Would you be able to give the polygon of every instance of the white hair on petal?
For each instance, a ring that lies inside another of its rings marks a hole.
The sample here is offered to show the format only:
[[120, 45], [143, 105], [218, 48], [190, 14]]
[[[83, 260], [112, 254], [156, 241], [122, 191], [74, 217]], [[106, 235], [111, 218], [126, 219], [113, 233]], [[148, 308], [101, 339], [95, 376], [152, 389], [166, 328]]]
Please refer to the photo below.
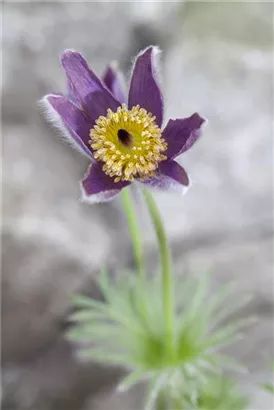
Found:
[[[48, 100], [48, 97], [57, 97], [59, 94], [49, 94], [45, 96], [39, 101], [38, 100], [38, 105], [43, 109], [45, 118], [60, 134], [61, 139], [69, 143], [70, 146], [75, 149], [82, 154], [86, 156], [90, 159], [92, 159], [91, 155], [88, 154], [73, 138], [62, 120], [60, 116], [52, 106]], [[62, 97], [62, 95], [59, 96]]]
[[161, 88], [162, 80], [161, 82], [160, 67], [160, 60], [162, 52], [162, 50], [157, 46], [153, 46], [152, 55], [152, 62], [153, 76], [155, 80], [156, 83], [162, 92]]
[[92, 204], [100, 203], [104, 202], [108, 202], [112, 200], [113, 200], [114, 197], [120, 193], [120, 190], [111, 190], [102, 192], [95, 194], [90, 195], [90, 196], [86, 194], [85, 190], [81, 182], [80, 181], [80, 186], [81, 194], [80, 201], [85, 203]]
[[160, 73], [160, 66], [159, 62], [160, 60], [160, 56], [162, 52], [162, 50], [157, 46], [150, 45], [144, 49], [141, 50], [132, 60], [132, 66], [130, 72], [130, 80], [131, 80], [137, 59], [142, 55], [149, 49], [152, 48], [151, 60], [152, 66], [152, 74], [155, 81], [160, 90], [161, 98], [163, 99], [161, 86], [162, 84]]
[[117, 80], [115, 84], [117, 89], [117, 87], [119, 87], [121, 92], [125, 97], [125, 102], [127, 105], [128, 101], [127, 90], [127, 86], [124, 75], [123, 74], [119, 68], [117, 68], [116, 71], [115, 70]]
[[199, 116], [203, 119], [203, 123], [201, 125], [200, 129], [202, 129], [207, 125], [208, 121], [208, 119], [202, 116]]
[[[179, 194], [181, 196], [185, 195], [191, 185], [191, 180], [189, 180], [189, 184], [190, 185], [186, 186], [176, 181], [172, 178], [166, 175], [164, 177], [162, 174], [161, 178], [152, 178], [148, 180], [145, 184], [150, 186], [153, 189], [160, 191], [172, 191]], [[142, 180], [139, 181], [142, 182]]]
[[81, 54], [74, 49], [65, 49], [62, 54], [63, 55], [69, 53], [76, 53]]

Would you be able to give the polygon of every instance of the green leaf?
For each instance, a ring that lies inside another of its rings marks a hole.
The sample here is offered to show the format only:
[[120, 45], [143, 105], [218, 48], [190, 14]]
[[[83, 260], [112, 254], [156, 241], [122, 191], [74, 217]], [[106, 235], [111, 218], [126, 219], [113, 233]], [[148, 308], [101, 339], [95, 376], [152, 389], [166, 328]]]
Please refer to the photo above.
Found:
[[71, 303], [73, 306], [80, 308], [92, 308], [105, 309], [106, 306], [105, 306], [104, 302], [99, 301], [94, 299], [93, 298], [81, 295], [73, 295], [70, 297]]
[[105, 312], [93, 310], [89, 309], [91, 310], [80, 310], [70, 315], [69, 314], [68, 320], [74, 322], [83, 322], [83, 325], [85, 322], [89, 322], [96, 320], [106, 320], [108, 317]]
[[[133, 385], [134, 385], [141, 381], [140, 380], [144, 379], [144, 372], [140, 371], [135, 371], [131, 373], [126, 377], [122, 380], [118, 386], [117, 390], [121, 392], [124, 392], [130, 389]], [[147, 376], [148, 378], [148, 375]]]
[[109, 301], [111, 300], [111, 289], [109, 285], [109, 280], [107, 271], [105, 266], [104, 265], [101, 269], [99, 277], [99, 282], [100, 288], [106, 300]]
[[230, 305], [225, 305], [218, 310], [214, 316], [214, 319], [212, 323], [212, 327], [214, 328], [220, 324], [223, 321], [236, 312], [239, 312], [242, 307], [247, 306], [247, 304], [251, 301], [252, 297], [250, 295], [245, 297], [241, 297], [241, 299], [235, 300], [233, 300], [233, 303], [228, 304]]
[[273, 385], [266, 383], [262, 385], [262, 388], [272, 394], [274, 394], [274, 385]]
[[121, 354], [110, 353], [106, 353], [104, 350], [93, 348], [86, 349], [88, 348], [81, 350], [81, 355], [86, 358], [90, 358], [97, 362], [104, 364], [108, 363], [108, 364], [123, 366], [126, 368], [128, 368], [132, 366], [135, 366], [135, 364], [131, 359], [129, 356]]
[[168, 373], [164, 373], [160, 375], [153, 378], [149, 385], [148, 389], [147, 396], [144, 406], [144, 410], [153, 410], [156, 401], [161, 391], [161, 390], [166, 383], [168, 377]]
[[[247, 319], [242, 319], [238, 321], [228, 321], [213, 329], [212, 324], [221, 310], [223, 300], [229, 293], [227, 289], [222, 289], [221, 296], [216, 292], [212, 299], [209, 295], [209, 280], [207, 274], [197, 279], [185, 278], [183, 297], [177, 301], [177, 306], [180, 302], [180, 308], [173, 311], [173, 322], [175, 326], [175, 333], [172, 345], [167, 349], [166, 337], [167, 337], [161, 289], [162, 284], [160, 275], [156, 275], [148, 281], [145, 290], [143, 283], [134, 273], [130, 274], [126, 273], [120, 280], [111, 282], [106, 271], [103, 270], [100, 281], [101, 291], [106, 299], [105, 302], [97, 301], [84, 296], [74, 298], [74, 305], [79, 308], [69, 318], [77, 324], [67, 333], [71, 340], [84, 343], [82, 350], [85, 357], [90, 357], [95, 361], [108, 365], [119, 365], [132, 370], [121, 385], [125, 390], [139, 381], [148, 378], [150, 387], [146, 406], [152, 409], [163, 390], [162, 379], [169, 388], [165, 390], [165, 394], [170, 394], [169, 401], [179, 385], [184, 399], [184, 405], [183, 410], [194, 410], [199, 396], [199, 389], [206, 385], [214, 373], [220, 374], [222, 370], [233, 363], [233, 369], [239, 365], [216, 351], [223, 346], [231, 342], [237, 338], [239, 328], [248, 323]], [[175, 290], [180, 282], [182, 278], [175, 278]], [[176, 403], [175, 409], [179, 408]]]

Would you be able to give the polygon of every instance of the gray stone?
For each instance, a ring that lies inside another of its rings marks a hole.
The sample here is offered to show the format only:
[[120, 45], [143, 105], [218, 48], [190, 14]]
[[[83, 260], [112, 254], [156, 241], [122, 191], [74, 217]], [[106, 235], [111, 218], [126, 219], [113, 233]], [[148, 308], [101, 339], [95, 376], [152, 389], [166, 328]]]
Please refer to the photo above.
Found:
[[36, 121], [35, 103], [45, 94], [65, 91], [66, 85], [64, 74], [59, 62], [59, 56], [66, 48], [74, 49], [83, 53], [94, 69], [100, 74], [111, 60], [121, 60], [129, 45], [130, 31], [129, 8], [120, 3], [102, 2], [60, 2], [43, 2], [3, 3], [3, 59], [4, 63], [3, 72], [3, 118], [19, 121], [26, 120]]
[[[129, 41], [124, 32], [129, 30], [128, 11], [119, 4], [79, 3], [23, 3], [3, 4], [3, 67], [3, 211], [2, 242], [3, 260], [2, 287], [3, 291], [2, 314], [3, 408], [14, 410], [33, 409], [79, 409], [89, 394], [111, 384], [119, 372], [86, 363], [81, 363], [75, 356], [75, 349], [63, 341], [67, 314], [71, 310], [69, 296], [76, 292], [86, 292], [96, 297], [95, 281], [101, 265], [106, 264], [115, 268], [127, 264], [129, 247], [126, 230], [116, 203], [90, 207], [79, 202], [80, 193], [79, 183], [88, 165], [87, 160], [60, 139], [58, 133], [44, 121], [36, 102], [46, 93], [65, 91], [65, 77], [58, 60], [61, 52], [66, 48], [74, 48], [83, 52], [100, 74], [109, 61], [121, 57]], [[121, 239], [117, 242], [117, 228], [122, 234]]]
[[[190, 151], [180, 157], [179, 161], [189, 173], [192, 181], [192, 187], [184, 198], [165, 193], [155, 194], [164, 218], [167, 230], [171, 238], [192, 237], [203, 235], [235, 234], [245, 229], [267, 229], [272, 226], [273, 208], [272, 188], [273, 176], [272, 110], [273, 106], [272, 61], [272, 4], [263, 4], [253, 3], [249, 5], [228, 3], [209, 4], [187, 3], [182, 30], [177, 36], [176, 42], [165, 52], [164, 83], [166, 102], [166, 120], [189, 115], [196, 111], [208, 119], [202, 138]], [[229, 30], [229, 21], [233, 21], [233, 29]]]
[[3, 397], [3, 408], [11, 410], [17, 409], [62, 410], [77, 410], [82, 408], [89, 397], [97, 395], [102, 388], [111, 387], [116, 383], [118, 378], [121, 374], [121, 370], [113, 368], [106, 368], [90, 363], [81, 361], [75, 355], [75, 349], [63, 340], [63, 335], [60, 338], [55, 340], [42, 352], [40, 352], [34, 360], [13, 364], [10, 363], [3, 366], [3, 376], [2, 380], [4, 396]]
[[100, 265], [105, 264], [115, 267], [127, 264], [129, 246], [123, 234], [118, 244], [116, 238], [118, 225], [122, 231], [120, 212], [112, 205], [90, 207], [79, 202], [79, 181], [87, 162], [80, 155], [69, 150], [57, 140], [50, 139], [51, 131], [46, 131], [41, 122], [41, 128], [36, 126], [9, 126], [4, 129], [4, 150], [3, 209], [4, 215], [2, 245], [3, 264], [2, 279], [3, 298], [2, 299], [3, 328], [2, 347], [4, 408], [15, 409], [66, 409], [78, 407], [92, 390], [111, 384], [116, 373], [110, 370], [79, 362], [72, 350], [63, 340], [67, 315], [71, 309], [69, 296], [74, 292], [84, 292], [96, 297], [98, 292], [94, 284], [99, 273]]

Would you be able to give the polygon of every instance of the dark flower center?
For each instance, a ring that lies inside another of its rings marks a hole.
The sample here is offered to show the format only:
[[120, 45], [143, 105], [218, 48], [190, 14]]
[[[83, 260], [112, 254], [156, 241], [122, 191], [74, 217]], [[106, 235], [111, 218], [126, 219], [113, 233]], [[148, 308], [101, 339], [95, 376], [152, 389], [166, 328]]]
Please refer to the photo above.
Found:
[[118, 138], [120, 142], [126, 146], [130, 146], [132, 142], [132, 137], [128, 131], [124, 129], [119, 129], [117, 133]]

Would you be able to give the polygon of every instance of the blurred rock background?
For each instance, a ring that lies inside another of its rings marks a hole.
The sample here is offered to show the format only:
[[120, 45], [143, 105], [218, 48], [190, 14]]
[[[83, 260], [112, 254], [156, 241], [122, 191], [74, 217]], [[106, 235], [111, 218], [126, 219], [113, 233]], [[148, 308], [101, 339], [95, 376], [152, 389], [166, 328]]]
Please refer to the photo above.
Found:
[[[237, 279], [239, 294], [252, 293], [253, 299], [247, 313], [258, 315], [258, 323], [248, 330], [243, 341], [231, 349], [231, 354], [248, 366], [250, 374], [239, 376], [240, 383], [251, 399], [253, 409], [272, 409], [272, 398], [257, 388], [258, 384], [269, 380], [273, 353], [273, 209], [272, 185], [273, 171], [273, 36], [273, 4], [256, 2], [243, 3], [155, 2], [8, 2], [2, 3], [3, 67], [2, 97], [3, 143], [2, 306], [2, 358], [3, 410], [45, 410], [140, 409], [140, 393], [139, 389], [120, 397], [113, 391], [120, 369], [108, 369], [89, 363], [79, 362], [72, 348], [63, 338], [69, 306], [69, 296], [72, 292], [84, 290], [94, 295], [99, 265], [107, 262], [117, 273], [120, 267], [132, 263], [126, 225], [118, 200], [104, 205], [89, 206], [79, 203], [79, 182], [87, 166], [86, 160], [60, 140], [56, 132], [45, 122], [36, 102], [45, 94], [65, 90], [65, 78], [59, 63], [59, 55], [66, 47], [82, 51], [92, 67], [100, 74], [111, 59], [119, 60], [124, 71], [128, 74], [132, 56], [141, 48], [156, 42], [164, 50], [162, 64], [163, 83], [166, 100], [166, 118], [186, 116], [197, 111], [209, 120], [204, 136], [194, 148], [180, 159], [192, 177], [192, 187], [184, 198], [155, 192], [170, 238], [176, 271], [186, 271], [198, 275], [210, 270], [216, 284]], [[148, 263], [155, 260], [154, 237], [145, 213], [139, 203], [146, 237]]]

